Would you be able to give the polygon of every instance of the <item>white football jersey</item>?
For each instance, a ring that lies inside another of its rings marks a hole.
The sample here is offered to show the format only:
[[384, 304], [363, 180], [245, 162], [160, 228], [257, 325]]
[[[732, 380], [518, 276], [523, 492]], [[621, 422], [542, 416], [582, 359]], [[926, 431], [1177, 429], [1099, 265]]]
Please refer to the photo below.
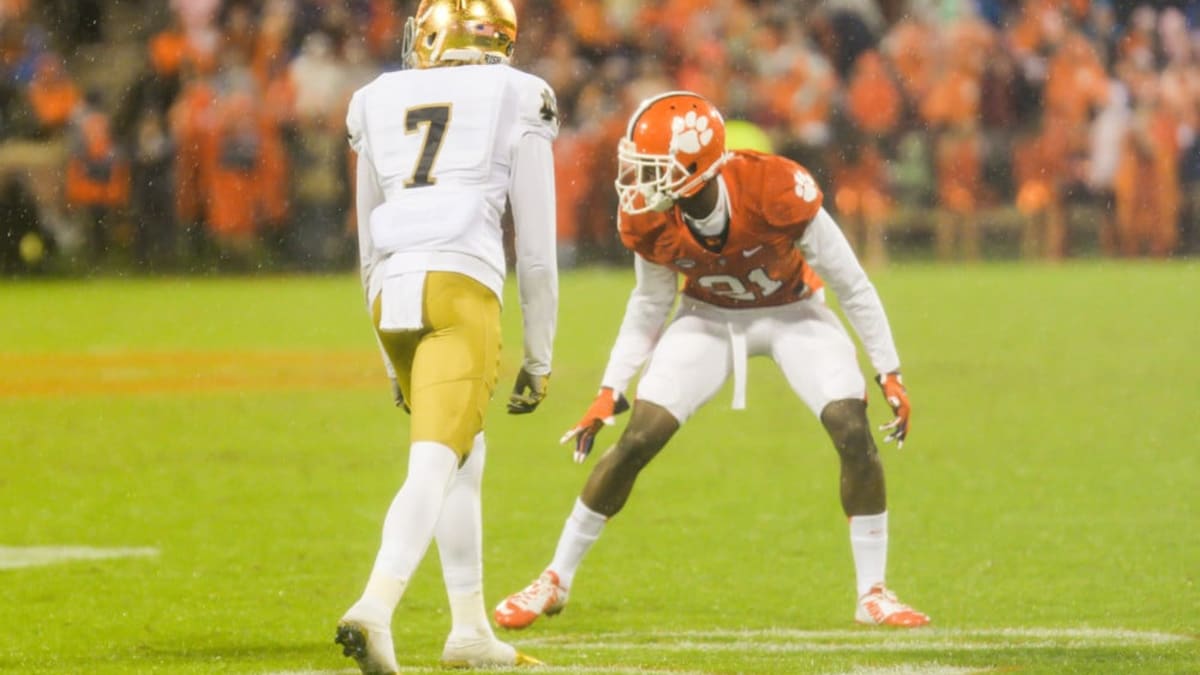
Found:
[[405, 70], [387, 73], [355, 92], [346, 117], [350, 143], [360, 162], [370, 162], [383, 199], [369, 214], [369, 236], [377, 261], [385, 265], [384, 276], [408, 271], [440, 269], [469, 274], [501, 295], [506, 266], [502, 239], [501, 220], [512, 183], [515, 148], [523, 136], [533, 133], [552, 141], [559, 130], [554, 92], [543, 79], [504, 65], [467, 65], [455, 67]]

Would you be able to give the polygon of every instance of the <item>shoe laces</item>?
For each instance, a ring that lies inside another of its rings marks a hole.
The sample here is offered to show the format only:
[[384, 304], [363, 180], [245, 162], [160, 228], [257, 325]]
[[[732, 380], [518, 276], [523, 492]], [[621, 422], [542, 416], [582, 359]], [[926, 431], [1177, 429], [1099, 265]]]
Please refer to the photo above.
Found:
[[552, 577], [548, 573], [543, 573], [527, 587], [513, 596], [510, 602], [526, 610], [540, 611], [552, 602], [558, 593], [559, 587]]
[[876, 611], [885, 616], [892, 614], [899, 611], [906, 611], [911, 609], [900, 601], [895, 593], [883, 586], [876, 586], [869, 591], [863, 598], [863, 602], [866, 607], [874, 613]]

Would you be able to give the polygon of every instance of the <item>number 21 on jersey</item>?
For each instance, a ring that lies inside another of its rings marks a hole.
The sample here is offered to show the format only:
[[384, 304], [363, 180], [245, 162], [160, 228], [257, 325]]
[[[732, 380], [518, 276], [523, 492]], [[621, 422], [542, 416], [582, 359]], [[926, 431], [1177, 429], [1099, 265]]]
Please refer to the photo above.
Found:
[[[697, 279], [696, 283], [702, 287], [717, 295], [740, 301], [752, 301], [756, 299], [756, 295], [753, 289], [748, 287], [742, 279], [733, 275], [706, 275]], [[781, 288], [783, 283], [768, 276], [764, 268], [759, 267], [750, 271], [747, 275], [747, 280], [759, 289], [762, 298], [766, 298]]]
[[422, 133], [423, 137], [420, 150], [413, 174], [404, 184], [406, 188], [422, 187], [434, 185], [437, 179], [431, 175], [434, 163], [441, 149], [447, 127], [451, 118], [451, 104], [443, 103], [409, 108], [405, 113], [405, 128], [407, 134]]

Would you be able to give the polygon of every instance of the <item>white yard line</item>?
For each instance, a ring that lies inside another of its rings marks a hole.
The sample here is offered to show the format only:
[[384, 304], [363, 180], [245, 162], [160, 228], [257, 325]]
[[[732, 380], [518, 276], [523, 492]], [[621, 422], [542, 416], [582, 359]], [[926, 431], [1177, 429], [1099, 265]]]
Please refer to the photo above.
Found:
[[1078, 649], [1121, 646], [1155, 646], [1191, 641], [1192, 637], [1162, 632], [1079, 627], [1073, 628], [924, 629], [903, 631], [893, 630], [836, 630], [808, 631], [791, 629], [621, 632], [546, 636], [522, 640], [524, 646], [541, 646], [577, 650], [633, 651], [643, 649], [673, 652], [755, 652], [778, 653], [858, 651], [871, 652], [916, 651], [991, 651], [1033, 649]]
[[[754, 654], [934, 652], [939, 659], [948, 653], [1053, 649], [1083, 649], [1105, 647], [1147, 647], [1195, 641], [1196, 637], [1155, 631], [1142, 631], [1114, 628], [1024, 628], [969, 629], [929, 628], [914, 630], [804, 630], [792, 629], [669, 631], [621, 631], [602, 633], [572, 633], [519, 639], [522, 648], [541, 647], [569, 652], [616, 653], [628, 652]], [[961, 675], [989, 671], [989, 667], [968, 667], [933, 662], [879, 667], [862, 667], [838, 675]], [[542, 673], [665, 675], [701, 675], [704, 671], [576, 664], [541, 666], [527, 672]], [[266, 675], [356, 675], [356, 668], [318, 671], [281, 671]], [[446, 673], [439, 667], [401, 667], [401, 673]], [[560, 664], [570, 659], [556, 658]]]
[[159, 555], [159, 549], [147, 547], [101, 548], [81, 546], [40, 546], [18, 547], [0, 546], [0, 570], [34, 567], [81, 560], [97, 560], [134, 557], [151, 557]]

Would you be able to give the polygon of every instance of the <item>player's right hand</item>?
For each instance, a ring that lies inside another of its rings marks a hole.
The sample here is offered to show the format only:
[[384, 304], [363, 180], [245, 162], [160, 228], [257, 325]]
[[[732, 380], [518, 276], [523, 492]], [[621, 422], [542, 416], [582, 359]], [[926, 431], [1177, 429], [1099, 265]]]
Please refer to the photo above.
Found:
[[575, 440], [574, 461], [581, 464], [591, 451], [597, 434], [602, 428], [615, 423], [615, 416], [631, 409], [628, 400], [621, 394], [608, 387], [603, 387], [581, 420], [561, 437], [560, 444], [564, 444], [573, 439]]

